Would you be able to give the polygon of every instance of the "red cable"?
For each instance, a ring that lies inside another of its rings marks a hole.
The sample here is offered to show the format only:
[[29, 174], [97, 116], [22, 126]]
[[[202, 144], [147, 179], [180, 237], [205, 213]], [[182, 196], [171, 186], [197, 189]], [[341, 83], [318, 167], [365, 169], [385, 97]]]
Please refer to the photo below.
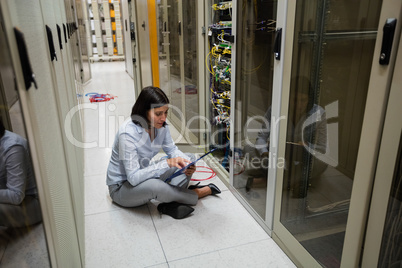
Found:
[[241, 167], [241, 169], [239, 173], [234, 174], [234, 176], [242, 174], [245, 170], [244, 164], [243, 166], [241, 163], [242, 162], [235, 161], [235, 165], [236, 164]]
[[[192, 178], [191, 181], [203, 181], [211, 179], [216, 176], [216, 173], [210, 168], [206, 166], [197, 166], [197, 169], [200, 168], [204, 168], [208, 170], [210, 170], [208, 171], [198, 171], [196, 170], [195, 172], [204, 173], [211, 173], [212, 175], [210, 177], [203, 179], [196, 179]], [[210, 171], [212, 171], [210, 172], [209, 171]]]

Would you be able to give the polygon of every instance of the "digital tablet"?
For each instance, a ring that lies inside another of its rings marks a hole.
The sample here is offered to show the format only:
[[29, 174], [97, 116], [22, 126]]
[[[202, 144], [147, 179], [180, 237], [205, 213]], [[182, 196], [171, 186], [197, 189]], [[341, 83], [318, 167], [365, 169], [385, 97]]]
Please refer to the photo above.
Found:
[[217, 149], [218, 148], [214, 148], [200, 157], [196, 160], [192, 162], [184, 167], [178, 170], [165, 180], [165, 182], [169, 182], [170, 181], [174, 178], [180, 175], [189, 167], [193, 165], [201, 159], [207, 155], [211, 153]]

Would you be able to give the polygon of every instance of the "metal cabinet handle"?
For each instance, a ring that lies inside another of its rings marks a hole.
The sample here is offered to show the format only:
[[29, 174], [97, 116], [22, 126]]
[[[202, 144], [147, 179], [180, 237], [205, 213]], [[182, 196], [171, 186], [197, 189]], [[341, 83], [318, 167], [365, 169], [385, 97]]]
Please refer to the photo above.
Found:
[[282, 28], [278, 28], [276, 31], [275, 36], [274, 46], [273, 50], [274, 54], [276, 60], [280, 60], [281, 54], [281, 44]]
[[32, 82], [33, 83], [35, 88], [38, 89], [37, 83], [36, 82], [34, 73], [33, 73], [29, 57], [24, 35], [19, 29], [15, 27], [14, 29], [17, 45], [20, 61], [21, 67], [23, 74], [25, 86], [25, 89], [28, 90], [31, 86]]
[[60, 50], [64, 49], [63, 48], [62, 44], [61, 29], [59, 25], [57, 24], [56, 23], [57, 29], [57, 31], [59, 43]]
[[54, 45], [52, 32], [50, 27], [46, 25], [46, 29], [48, 41], [50, 56], [51, 61], [53, 61], [55, 59], [57, 62], [57, 57]]
[[395, 18], [390, 18], [388, 19], [387, 19], [385, 24], [383, 28], [383, 36], [380, 57], [379, 61], [380, 65], [388, 65], [390, 60], [390, 55], [391, 55], [394, 36], [397, 19]]
[[179, 21], [178, 24], [178, 34], [181, 35], [181, 21]]
[[67, 43], [67, 33], [66, 26], [63, 22], [63, 27], [64, 35], [65, 43]]

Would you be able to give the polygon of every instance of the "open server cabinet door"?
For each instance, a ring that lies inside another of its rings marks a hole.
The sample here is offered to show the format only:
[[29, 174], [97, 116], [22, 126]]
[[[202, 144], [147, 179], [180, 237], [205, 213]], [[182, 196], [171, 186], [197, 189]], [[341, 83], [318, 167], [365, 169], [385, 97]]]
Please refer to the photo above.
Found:
[[400, 18], [401, 3], [397, 1], [368, 1], [364, 2], [336, 1], [291, 1], [285, 3], [286, 19], [280, 116], [284, 116], [284, 120], [279, 121], [279, 130], [278, 159], [283, 159], [284, 167], [276, 169], [277, 182], [276, 187], [273, 237], [292, 258], [296, 264], [306, 267], [357, 267], [359, 264], [380, 141], [385, 112], [388, 100], [389, 87], [395, 63], [396, 45], [399, 41], [400, 28], [397, 23], [395, 30], [394, 46], [388, 50], [389, 63], [384, 64], [381, 60], [384, 55], [382, 50], [384, 31], [391, 20]]

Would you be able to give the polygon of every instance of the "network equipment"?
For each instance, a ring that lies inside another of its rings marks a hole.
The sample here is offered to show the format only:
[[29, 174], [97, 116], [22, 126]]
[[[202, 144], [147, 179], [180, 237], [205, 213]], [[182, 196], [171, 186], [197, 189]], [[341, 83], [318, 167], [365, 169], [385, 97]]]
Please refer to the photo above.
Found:
[[212, 5], [212, 23], [208, 29], [209, 52], [206, 58], [206, 62], [207, 68], [210, 74], [209, 77], [211, 119], [213, 127], [213, 133], [219, 133], [211, 143], [221, 148], [225, 156], [222, 165], [227, 168], [228, 164], [227, 160], [229, 149], [230, 136], [231, 90], [231, 74], [232, 52], [232, 45], [234, 42], [234, 37], [232, 34], [232, 1], [217, 2]]

